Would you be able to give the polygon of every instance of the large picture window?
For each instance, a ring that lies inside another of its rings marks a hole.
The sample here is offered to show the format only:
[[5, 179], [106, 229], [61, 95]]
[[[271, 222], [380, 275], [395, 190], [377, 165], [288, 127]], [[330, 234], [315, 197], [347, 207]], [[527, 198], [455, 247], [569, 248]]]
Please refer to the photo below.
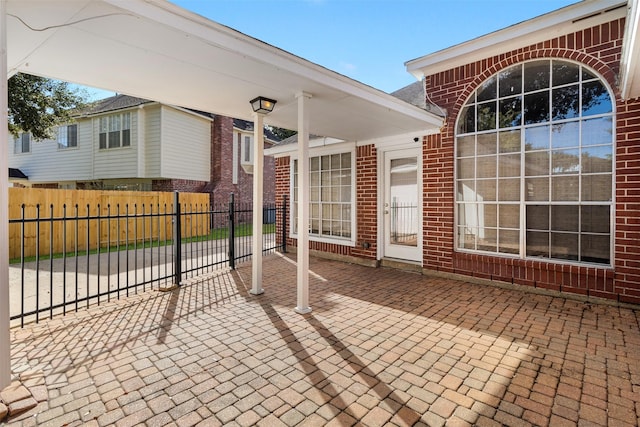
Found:
[[130, 146], [131, 113], [124, 113], [122, 114], [116, 114], [100, 118], [99, 123], [99, 149], [109, 149]]
[[[353, 169], [351, 152], [339, 153], [310, 157], [309, 195], [310, 199], [309, 214], [309, 232], [310, 236], [324, 237], [351, 240], [353, 233]], [[293, 218], [297, 218], [298, 206], [297, 194], [298, 188], [298, 159], [292, 161], [293, 185], [292, 184]], [[297, 233], [297, 221], [293, 220], [292, 224], [294, 233]]]
[[462, 109], [456, 125], [456, 168], [457, 248], [463, 250], [510, 254], [524, 258], [542, 258], [611, 265], [611, 223], [613, 216], [613, 183], [614, 145], [613, 101], [606, 86], [593, 72], [578, 64], [560, 60], [538, 60], [513, 66], [498, 73], [479, 86]]

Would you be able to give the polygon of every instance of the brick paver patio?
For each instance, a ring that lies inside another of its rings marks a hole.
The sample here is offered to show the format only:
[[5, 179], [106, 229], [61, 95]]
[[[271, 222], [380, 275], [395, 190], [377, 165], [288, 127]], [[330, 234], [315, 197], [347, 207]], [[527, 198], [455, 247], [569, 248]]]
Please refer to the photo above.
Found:
[[245, 263], [236, 271], [219, 272], [167, 293], [149, 292], [12, 331], [12, 369], [36, 386], [40, 377], [49, 399], [10, 421], [9, 425], [117, 425], [239, 425], [306, 425], [412, 425], [545, 426], [584, 425], [637, 426], [640, 421], [640, 311], [427, 277], [389, 269], [375, 269], [312, 258], [310, 289], [312, 314], [295, 314], [295, 265], [291, 259], [274, 255], [264, 259], [264, 295], [249, 295], [251, 268]]

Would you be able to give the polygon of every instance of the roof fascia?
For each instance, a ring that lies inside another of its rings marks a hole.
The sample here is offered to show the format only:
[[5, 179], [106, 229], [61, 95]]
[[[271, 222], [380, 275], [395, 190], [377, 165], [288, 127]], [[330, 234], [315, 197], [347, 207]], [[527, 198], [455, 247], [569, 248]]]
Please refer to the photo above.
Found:
[[124, 107], [101, 111], [93, 113], [82, 113], [77, 116], [73, 117], [78, 119], [96, 117], [114, 114], [114, 113], [127, 110], [135, 110], [139, 108], [144, 107], [158, 105], [165, 105], [155, 101], [151, 101], [133, 105]]
[[490, 57], [500, 53], [505, 52], [548, 40], [556, 35], [562, 35], [588, 28], [601, 23], [606, 22], [626, 16], [626, 8], [622, 7], [627, 4], [626, 0], [596, 0], [581, 2], [511, 26], [454, 46], [404, 63], [407, 71], [418, 79], [422, 79], [426, 75], [430, 75]]
[[620, 90], [622, 99], [634, 98], [640, 96], [640, 93], [631, 93], [635, 83], [637, 86], [639, 83], [634, 81], [638, 75], [638, 67], [640, 67], [639, 59], [640, 55], [640, 40], [638, 40], [638, 31], [640, 31], [640, 8], [638, 0], [629, 0], [628, 7], [628, 11], [623, 42], [623, 50], [621, 58], [620, 71]]
[[436, 115], [399, 99], [391, 95], [316, 64], [228, 27], [186, 10], [165, 0], [159, 0], [151, 2], [142, 0], [104, 0], [105, 2], [138, 16], [145, 17], [154, 21], [183, 32], [187, 35], [198, 37], [204, 42], [225, 49], [241, 53], [256, 60], [297, 74], [315, 82], [348, 95], [363, 99], [413, 118], [424, 121], [434, 126], [440, 126], [443, 120]]
[[[296, 152], [298, 147], [298, 142], [284, 145], [276, 145], [265, 150], [265, 155], [280, 157], [287, 156], [291, 154]], [[340, 139], [328, 137], [321, 137], [319, 138], [314, 138], [309, 140], [309, 148], [315, 148], [343, 143], [346, 141]]]
[[[189, 109], [181, 107], [168, 104], [160, 104], [161, 106], [166, 107], [172, 108], [179, 111], [189, 114], [208, 121], [211, 122], [213, 121], [213, 118]], [[143, 104], [141, 105], [145, 105], [147, 104]]]

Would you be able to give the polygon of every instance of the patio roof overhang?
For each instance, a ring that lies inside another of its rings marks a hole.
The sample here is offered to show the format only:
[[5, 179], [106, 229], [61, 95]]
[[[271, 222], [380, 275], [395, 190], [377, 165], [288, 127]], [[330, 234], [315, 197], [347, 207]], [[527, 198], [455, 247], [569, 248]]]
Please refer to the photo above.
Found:
[[378, 90], [181, 8], [164, 0], [60, 0], [44, 2], [40, 0], [7, 0], [8, 73], [24, 72], [114, 91], [157, 101], [248, 120], [253, 120], [249, 101], [257, 96], [263, 96], [277, 100], [276, 109], [264, 119], [269, 124], [290, 129], [297, 129], [297, 107], [296, 94], [304, 92], [313, 95], [309, 106], [309, 132], [354, 141], [439, 128], [443, 121], [439, 117]]
[[582, 30], [614, 19], [627, 18], [623, 43], [623, 51], [620, 74], [620, 90], [622, 99], [640, 98], [640, 42], [637, 35], [640, 24], [640, 13], [637, 0], [595, 0], [580, 2], [541, 16], [416, 59], [406, 62], [407, 71], [420, 80], [426, 76], [526, 46], [546, 41], [553, 37]]
[[[0, 111], [7, 108], [6, 79], [18, 71], [119, 92], [168, 104], [254, 121], [255, 140], [262, 140], [262, 122], [299, 131], [299, 159], [308, 157], [308, 135], [316, 134], [357, 142], [407, 133], [426, 133], [437, 131], [443, 123], [442, 118], [392, 96], [162, 0], [0, 0], [0, 68], [5, 75], [0, 80]], [[8, 322], [8, 275], [8, 235], [3, 231], [0, 243], [0, 348], [0, 388], [8, 384], [10, 369]], [[298, 313], [308, 313], [308, 236], [301, 232], [298, 239], [301, 249], [298, 253]], [[255, 160], [259, 167], [254, 171], [254, 248], [261, 243], [261, 227], [255, 223], [260, 216], [262, 201], [261, 186], [262, 162]], [[267, 116], [253, 113], [248, 102], [259, 95], [278, 101], [275, 110]], [[0, 177], [0, 219], [0, 226], [8, 224], [6, 177]], [[302, 180], [299, 189], [301, 206], [298, 217], [299, 229], [303, 230], [308, 220], [305, 186]], [[252, 293], [261, 293], [261, 251], [253, 257], [254, 271]], [[254, 144], [254, 159], [263, 158], [262, 144]], [[8, 149], [7, 134], [0, 131], [0, 145]], [[8, 167], [6, 155], [0, 155], [0, 169]], [[6, 127], [6, 114], [0, 121]]]

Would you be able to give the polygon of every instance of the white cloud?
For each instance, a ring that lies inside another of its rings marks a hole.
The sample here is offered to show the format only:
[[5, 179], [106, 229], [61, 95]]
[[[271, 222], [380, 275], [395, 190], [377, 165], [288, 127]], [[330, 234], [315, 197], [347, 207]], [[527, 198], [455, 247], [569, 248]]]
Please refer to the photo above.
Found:
[[355, 64], [344, 62], [340, 62], [340, 68], [348, 72], [353, 72], [357, 71], [357, 67]]

